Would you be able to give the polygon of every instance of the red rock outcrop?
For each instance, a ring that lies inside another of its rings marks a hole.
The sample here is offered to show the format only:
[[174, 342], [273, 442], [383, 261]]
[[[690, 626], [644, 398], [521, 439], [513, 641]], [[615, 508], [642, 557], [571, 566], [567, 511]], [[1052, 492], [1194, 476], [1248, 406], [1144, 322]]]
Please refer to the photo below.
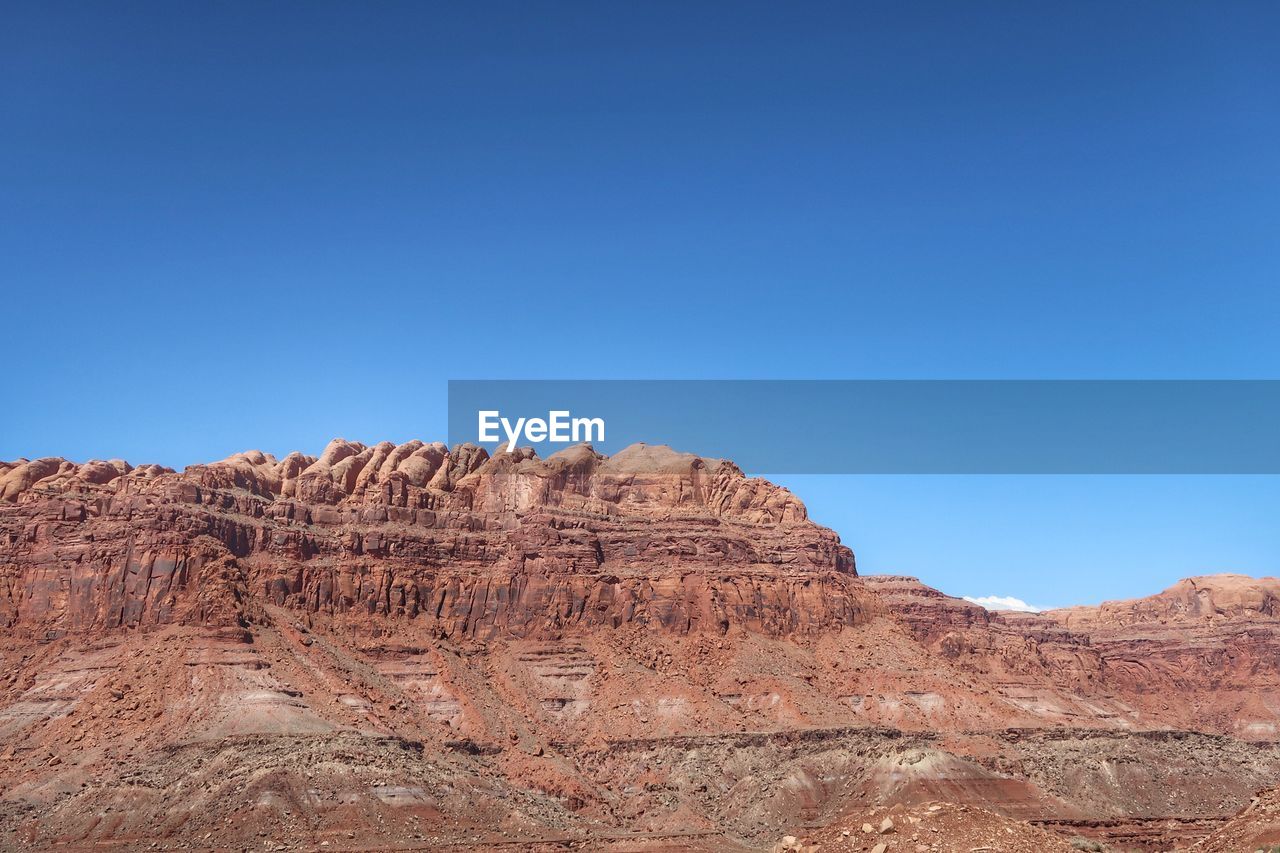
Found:
[[[1280, 783], [1280, 582], [1223, 575], [1189, 579], [1152, 598], [1037, 614], [993, 613], [904, 577], [857, 575], [852, 553], [787, 490], [745, 475], [731, 463], [639, 444], [609, 458], [581, 445], [541, 461], [525, 450], [490, 455], [478, 447], [333, 441], [319, 457], [248, 452], [179, 472], [153, 465], [37, 459], [0, 465], [0, 847], [89, 847], [394, 845], [655, 846], [665, 849], [763, 849], [789, 833], [839, 845], [862, 836], [858, 815], [892, 813], [920, 818], [918, 834], [978, 807], [1000, 815], [974, 844], [997, 832], [1042, 845], [1047, 832], [1091, 835], [1150, 850], [1205, 835], [1262, 788]], [[935, 798], [958, 804], [944, 813], [917, 810]]]
[[868, 605], [855, 583], [853, 556], [834, 534], [807, 521], [804, 506], [786, 490], [745, 476], [733, 464], [638, 444], [608, 459], [581, 445], [540, 461], [525, 450], [491, 456], [467, 444], [450, 451], [440, 444], [364, 445], [335, 439], [317, 459], [293, 453], [281, 460], [254, 450], [179, 473], [117, 462], [76, 464], [56, 459], [16, 463], [0, 482], [9, 509], [0, 515], [0, 542], [5, 543], [0, 579], [0, 625], [52, 631], [241, 618], [248, 596], [307, 612], [383, 615], [428, 621], [441, 637], [554, 636], [572, 626], [651, 624], [677, 632], [741, 627], [768, 634], [812, 631], [865, 620]]
[[1036, 613], [992, 612], [944, 595], [909, 578], [867, 577], [865, 583], [919, 643], [960, 669], [998, 681], [1003, 700], [1040, 718], [1137, 728], [1177, 728], [1226, 733], [1237, 737], [1272, 740], [1280, 731], [1280, 613], [1276, 607], [1280, 579], [1215, 575], [1184, 580], [1153, 597]]
[[1235, 574], [1218, 574], [1184, 579], [1159, 594], [1142, 599], [1106, 602], [1096, 607], [1071, 607], [1048, 612], [1050, 616], [1068, 628], [1080, 630], [1091, 629], [1121, 629], [1129, 626], [1158, 624], [1197, 627], [1222, 624], [1235, 620], [1255, 620], [1272, 621], [1280, 618], [1280, 578], [1256, 578]]
[[1097, 682], [1146, 711], [1148, 724], [1156, 721], [1204, 731], [1220, 731], [1247, 738], [1274, 739], [1280, 730], [1280, 579], [1224, 574], [1185, 579], [1155, 596], [1129, 601], [1107, 602], [1095, 608], [1067, 608], [1042, 614], [1065, 628], [1073, 635], [1086, 636], [1103, 669]]

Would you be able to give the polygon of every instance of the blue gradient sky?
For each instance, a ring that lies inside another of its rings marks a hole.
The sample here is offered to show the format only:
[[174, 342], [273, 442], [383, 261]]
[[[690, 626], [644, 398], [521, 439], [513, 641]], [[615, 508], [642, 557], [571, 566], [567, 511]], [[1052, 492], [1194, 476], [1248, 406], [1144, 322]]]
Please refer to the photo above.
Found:
[[[0, 263], [8, 360], [0, 456], [116, 457], [181, 465], [246, 448], [318, 450], [334, 434], [367, 441], [444, 435], [445, 380], [464, 377], [921, 378], [1273, 378], [1279, 376], [1280, 169], [1280, 8], [1273, 3], [875, 4], [378, 4], [10, 3], [0, 35]], [[1148, 592], [1200, 571], [1278, 572], [1277, 486], [1271, 478], [1021, 478], [796, 478], [816, 518], [839, 528], [867, 570], [912, 572], [953, 593], [1015, 595], [1038, 604], [1057, 604]]]

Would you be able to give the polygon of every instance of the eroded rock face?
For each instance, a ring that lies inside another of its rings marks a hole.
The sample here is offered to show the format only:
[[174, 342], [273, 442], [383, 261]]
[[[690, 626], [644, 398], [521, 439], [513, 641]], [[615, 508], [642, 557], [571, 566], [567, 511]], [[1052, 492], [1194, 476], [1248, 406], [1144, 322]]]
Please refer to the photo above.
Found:
[[[318, 456], [248, 452], [182, 471], [110, 461], [20, 460], [0, 465], [0, 848], [199, 847], [343, 849], [395, 846], [607, 846], [620, 839], [665, 849], [766, 849], [790, 833], [843, 845], [869, 817], [891, 815], [901, 834], [952, 831], [979, 807], [996, 836], [1052, 850], [1050, 832], [1093, 835], [1128, 848], [1164, 849], [1202, 836], [1280, 776], [1280, 581], [1224, 575], [1189, 579], [1151, 598], [1036, 614], [993, 613], [902, 576], [857, 576], [851, 552], [786, 490], [745, 476], [731, 463], [638, 444], [608, 459], [581, 445], [549, 458], [419, 442], [370, 446], [336, 439]], [[959, 804], [953, 812], [925, 805], [939, 798]]]
[[1071, 607], [1049, 612], [1052, 617], [1067, 627], [1080, 628], [1114, 629], [1151, 623], [1174, 624], [1186, 627], [1194, 627], [1240, 619], [1257, 619], [1268, 621], [1280, 618], [1280, 578], [1257, 578], [1235, 574], [1219, 574], [1184, 579], [1159, 594], [1140, 599], [1106, 602], [1096, 607]]
[[10, 463], [0, 478], [1, 625], [52, 631], [170, 623], [243, 622], [253, 599], [308, 612], [377, 615], [429, 622], [441, 637], [552, 636], [577, 626], [645, 624], [676, 632], [742, 628], [776, 636], [852, 624], [866, 617], [869, 605], [856, 583], [853, 556], [834, 533], [808, 522], [803, 504], [783, 488], [746, 476], [731, 463], [638, 444], [609, 459], [582, 445], [540, 461], [527, 449], [490, 457], [482, 448], [414, 442], [368, 446], [336, 438], [317, 459], [294, 453], [281, 460], [255, 450], [180, 472], [150, 466], [48, 459]]
[[1157, 596], [1035, 613], [992, 612], [935, 591], [910, 578], [869, 577], [864, 580], [897, 622], [942, 661], [998, 681], [1008, 702], [1045, 720], [1059, 713], [1078, 720], [1093, 718], [1134, 729], [1173, 728], [1220, 732], [1248, 739], [1273, 740], [1280, 735], [1280, 579], [1225, 574], [1184, 579]]
[[1050, 611], [1042, 615], [1067, 629], [1072, 636], [1087, 636], [1105, 671], [1097, 681], [1180, 721], [1183, 726], [1258, 739], [1277, 739], [1280, 730], [1280, 578], [1222, 574], [1184, 579], [1163, 592], [1146, 598]]

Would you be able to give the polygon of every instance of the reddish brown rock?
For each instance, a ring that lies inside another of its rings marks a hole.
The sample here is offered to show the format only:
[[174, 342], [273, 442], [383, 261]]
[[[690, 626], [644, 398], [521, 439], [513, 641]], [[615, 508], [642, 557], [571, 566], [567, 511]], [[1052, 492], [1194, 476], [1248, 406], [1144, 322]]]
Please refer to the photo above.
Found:
[[[839, 846], [842, 828], [895, 809], [889, 844], [926, 845], [979, 814], [978, 848], [1003, 835], [1027, 848], [1081, 833], [1149, 850], [1202, 837], [1280, 775], [1280, 616], [1275, 579], [1196, 577], [1148, 599], [1038, 614], [993, 613], [903, 577], [858, 577], [851, 552], [786, 490], [743, 474], [734, 464], [640, 444], [607, 458], [582, 445], [540, 461], [525, 449], [491, 456], [479, 447], [332, 441], [319, 456], [249, 452], [181, 471], [112, 461], [19, 460], [0, 467], [0, 734], [8, 745], [0, 775], [0, 847], [299, 846], [311, 848], [470, 846], [766, 849], [788, 834]], [[936, 799], [955, 804], [935, 813], [922, 805]]]
[[[93, 462], [81, 465], [53, 459], [17, 464], [3, 476], [5, 500], [14, 506], [0, 517], [6, 545], [0, 619], [11, 628], [27, 623], [44, 631], [156, 624], [211, 611], [230, 618], [249, 596], [311, 613], [384, 615], [427, 622], [441, 637], [556, 636], [570, 626], [650, 624], [675, 632], [728, 630], [731, 625], [770, 634], [812, 631], [864, 620], [868, 607], [856, 582], [852, 556], [835, 535], [808, 522], [803, 505], [785, 490], [744, 476], [733, 464], [639, 445], [608, 459], [579, 446], [542, 461], [523, 450], [490, 458], [480, 447], [385, 443], [370, 447], [338, 439], [316, 459], [292, 454], [281, 461], [255, 450], [178, 473]], [[225, 608], [186, 607], [186, 598], [206, 596], [202, 572], [215, 551], [229, 563], [237, 592]]]
[[1175, 624], [1193, 627], [1225, 623], [1235, 620], [1273, 621], [1280, 617], [1280, 578], [1256, 578], [1234, 574], [1219, 574], [1185, 579], [1157, 595], [1135, 600], [1106, 602], [1096, 607], [1072, 607], [1048, 612], [1054, 619], [1070, 629], [1117, 629], [1132, 625]]

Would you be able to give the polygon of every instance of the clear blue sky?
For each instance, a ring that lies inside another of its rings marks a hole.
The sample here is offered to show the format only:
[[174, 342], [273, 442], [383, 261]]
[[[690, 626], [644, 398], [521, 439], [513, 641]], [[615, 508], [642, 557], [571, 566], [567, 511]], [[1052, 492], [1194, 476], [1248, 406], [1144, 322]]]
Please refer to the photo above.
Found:
[[[334, 434], [368, 441], [443, 436], [448, 377], [1274, 378], [1280, 375], [1280, 145], [1280, 7], [1273, 3], [610, 4], [9, 3], [0, 37], [0, 261], [8, 358], [0, 456], [117, 457], [181, 465], [247, 448], [317, 450]], [[912, 572], [953, 593], [1013, 595], [1047, 605], [1139, 594], [1198, 571], [1278, 572], [1277, 487], [1269, 478], [818, 478], [794, 483], [818, 519], [838, 527], [868, 570]]]

